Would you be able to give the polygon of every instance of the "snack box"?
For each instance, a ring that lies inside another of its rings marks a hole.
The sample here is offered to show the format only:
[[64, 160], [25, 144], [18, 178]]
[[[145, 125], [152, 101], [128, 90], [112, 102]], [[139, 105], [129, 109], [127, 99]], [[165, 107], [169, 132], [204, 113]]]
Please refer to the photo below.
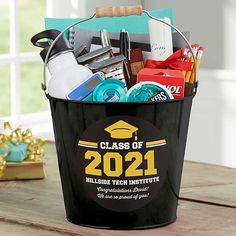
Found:
[[161, 69], [143, 68], [145, 69], [140, 70], [137, 77], [137, 83], [146, 81], [150, 81], [159, 83], [165, 86], [172, 94], [174, 98], [174, 99], [183, 98], [184, 96], [185, 79], [184, 76], [181, 71], [177, 70]]

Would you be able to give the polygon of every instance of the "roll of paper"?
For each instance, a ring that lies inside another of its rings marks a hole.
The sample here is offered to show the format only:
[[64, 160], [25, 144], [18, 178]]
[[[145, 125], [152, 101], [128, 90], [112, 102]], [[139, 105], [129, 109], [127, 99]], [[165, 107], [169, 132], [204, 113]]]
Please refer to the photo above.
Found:
[[[151, 51], [152, 59], [155, 60], [166, 60], [169, 56], [173, 54], [173, 43], [172, 36], [171, 27], [168, 26], [161, 22], [159, 22], [153, 19], [149, 19], [149, 29], [150, 39]], [[161, 20], [163, 20], [167, 23], [170, 23], [170, 19], [166, 17]]]

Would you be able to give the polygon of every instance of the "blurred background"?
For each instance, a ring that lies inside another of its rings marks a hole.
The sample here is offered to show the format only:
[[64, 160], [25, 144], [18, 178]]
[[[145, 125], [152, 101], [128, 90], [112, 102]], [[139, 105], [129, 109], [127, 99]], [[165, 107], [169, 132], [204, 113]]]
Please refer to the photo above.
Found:
[[166, 0], [108, 0], [39, 0], [35, 1], [25, 0], [0, 0], [0, 7], [0, 119], [10, 121], [32, 129], [35, 134], [52, 139], [53, 135], [50, 114], [47, 101], [40, 87], [43, 65], [36, 48], [31, 45], [30, 37], [44, 29], [44, 16], [61, 18], [68, 17], [85, 17], [91, 15], [95, 7], [99, 6], [126, 5], [142, 4], [146, 10], [170, 7], [174, 9], [174, 25], [183, 31], [191, 31], [191, 43], [199, 43], [206, 48], [198, 78], [200, 82], [198, 93], [194, 101], [190, 123], [186, 155], [186, 159], [232, 167], [236, 167], [236, 61], [234, 57], [236, 52], [236, 0], [214, 0], [214, 5], [212, 0], [180, 0], [176, 1]]

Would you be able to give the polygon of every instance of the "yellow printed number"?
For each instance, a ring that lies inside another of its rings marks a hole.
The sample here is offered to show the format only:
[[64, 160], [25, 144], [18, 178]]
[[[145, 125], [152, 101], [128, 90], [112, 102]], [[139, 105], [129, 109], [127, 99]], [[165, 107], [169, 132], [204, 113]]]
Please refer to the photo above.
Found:
[[101, 155], [96, 151], [87, 151], [85, 154], [85, 159], [87, 159], [91, 160], [93, 157], [93, 159], [90, 163], [85, 169], [85, 173], [90, 175], [101, 176], [102, 176], [102, 171], [101, 169], [97, 169], [97, 167], [101, 162]]
[[125, 161], [132, 161], [134, 158], [134, 160], [130, 165], [125, 172], [125, 176], [129, 177], [134, 176], [143, 176], [143, 171], [142, 169], [138, 169], [138, 168], [142, 163], [143, 160], [142, 155], [140, 152], [129, 152], [125, 157]]
[[157, 169], [155, 168], [154, 155], [154, 150], [151, 150], [147, 152], [144, 156], [144, 158], [147, 162], [147, 169], [144, 171], [145, 175], [145, 176], [150, 175], [156, 175], [157, 173]]
[[[104, 171], [105, 175], [109, 176], [110, 177], [119, 177], [122, 173], [123, 172], [122, 157], [119, 153], [112, 152], [108, 152], [104, 155], [103, 159], [104, 157], [103, 163], [104, 167]], [[111, 170], [111, 162], [112, 158], [114, 161], [114, 170]]]
[[[118, 177], [122, 175], [123, 171], [123, 162], [132, 162], [125, 171], [125, 176], [128, 177], [143, 176], [156, 175], [158, 170], [155, 168], [155, 159], [154, 150], [150, 150], [143, 156], [139, 151], [133, 152], [129, 152], [125, 155], [124, 160], [120, 153], [116, 152], [108, 152], [104, 154], [103, 159], [103, 163], [102, 158], [100, 154], [96, 151], [90, 151], [90, 150], [85, 153], [85, 159], [92, 160], [85, 169], [85, 173], [91, 175], [98, 176], [102, 176], [102, 173], [109, 177]], [[147, 168], [143, 171], [143, 169], [139, 169], [139, 167], [143, 162], [145, 160], [147, 164]], [[103, 169], [97, 167], [102, 163]], [[114, 164], [112, 168], [112, 163]]]

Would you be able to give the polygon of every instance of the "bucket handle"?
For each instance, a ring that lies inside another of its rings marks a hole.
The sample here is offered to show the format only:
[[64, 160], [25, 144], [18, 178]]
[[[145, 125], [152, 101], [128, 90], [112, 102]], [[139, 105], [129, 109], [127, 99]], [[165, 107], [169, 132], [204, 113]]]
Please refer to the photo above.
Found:
[[197, 91], [198, 81], [196, 81], [197, 70], [196, 67], [196, 58], [193, 51], [190, 43], [178, 28], [177, 28], [173, 25], [166, 22], [161, 19], [157, 18], [153, 16], [147, 11], [142, 9], [142, 5], [137, 5], [133, 6], [122, 6], [106, 7], [96, 8], [95, 12], [88, 18], [81, 20], [78, 21], [65, 28], [55, 39], [50, 46], [45, 59], [43, 71], [43, 81], [41, 85], [42, 89], [45, 93], [47, 96], [47, 76], [46, 69], [50, 53], [55, 44], [62, 35], [71, 28], [84, 22], [91, 20], [93, 18], [110, 17], [119, 16], [117, 17], [124, 16], [136, 15], [140, 15], [143, 13], [147, 15], [150, 18], [157, 21], [162, 23], [170, 27], [176, 31], [182, 38], [188, 46], [190, 50], [193, 57], [194, 65], [193, 64], [195, 83], [195, 94]]
[[95, 9], [96, 18], [107, 17], [111, 17], [118, 16], [116, 17], [122, 16], [139, 15], [143, 14], [142, 13], [142, 5], [136, 5], [134, 6], [122, 6], [104, 7], [99, 7]]

